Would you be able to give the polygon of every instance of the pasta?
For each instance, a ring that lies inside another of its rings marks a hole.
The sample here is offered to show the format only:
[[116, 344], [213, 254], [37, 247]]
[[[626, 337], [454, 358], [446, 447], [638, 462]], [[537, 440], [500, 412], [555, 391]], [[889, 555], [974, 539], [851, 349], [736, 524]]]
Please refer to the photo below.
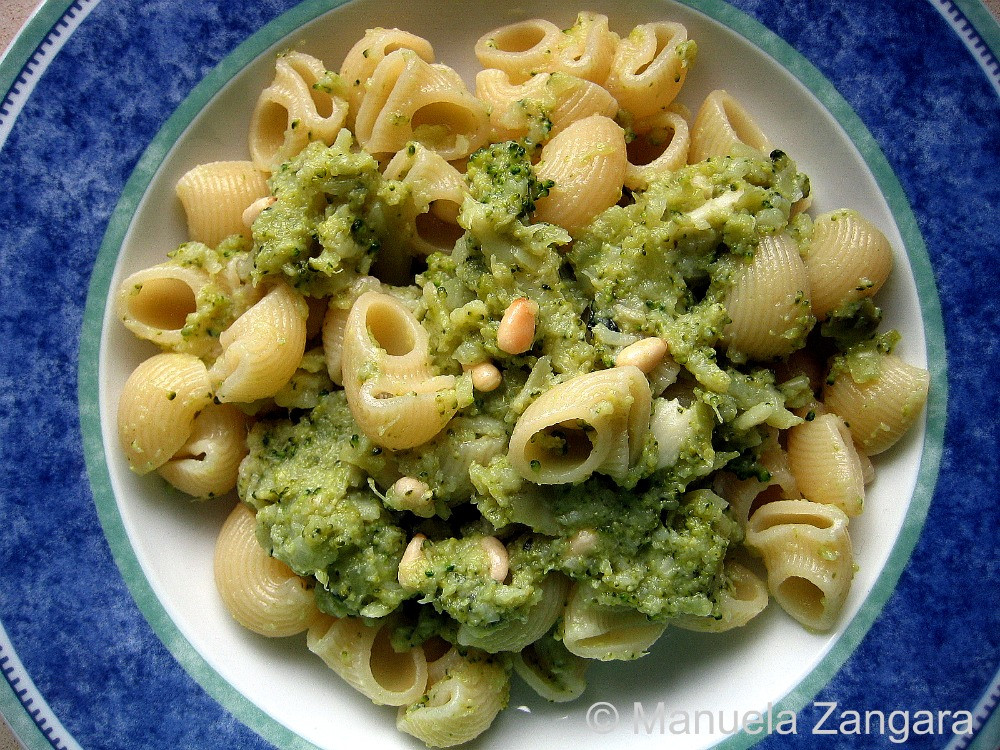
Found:
[[931, 374], [892, 352], [899, 334], [880, 330], [879, 292], [891, 273], [893, 250], [883, 231], [852, 207], [810, 216], [810, 181], [727, 90], [711, 91], [692, 118], [682, 99], [699, 50], [682, 24], [663, 20], [615, 31], [603, 14], [582, 11], [565, 31], [545, 18], [519, 21], [483, 34], [473, 50], [481, 65], [474, 88], [436, 57], [430, 41], [398, 28], [371, 28], [337, 61], [284, 51], [253, 110], [246, 160], [191, 165], [176, 186], [189, 236], [164, 262], [128, 275], [118, 285], [113, 314], [154, 353], [123, 383], [118, 410], [118, 442], [132, 470], [201, 500], [239, 496], [216, 541], [214, 568], [220, 601], [240, 625], [267, 637], [305, 634], [306, 645], [345, 683], [379, 705], [396, 707], [396, 728], [436, 748], [468, 742], [487, 730], [507, 702], [514, 674], [547, 701], [571, 701], [584, 693], [590, 661], [638, 660], [671, 627], [719, 634], [751, 623], [773, 599], [790, 616], [812, 631], [834, 630], [850, 613], [854, 557], [849, 526], [859, 522], [878, 458], [920, 420]]
[[216, 544], [214, 563], [215, 581], [222, 600], [228, 610], [238, 622], [249, 630], [268, 637], [283, 637], [297, 634], [309, 628], [311, 622], [319, 615], [307, 582], [297, 576], [284, 564], [268, 555], [257, 542], [255, 534], [256, 524], [253, 511], [243, 504], [238, 504], [229, 515], [223, 526]]

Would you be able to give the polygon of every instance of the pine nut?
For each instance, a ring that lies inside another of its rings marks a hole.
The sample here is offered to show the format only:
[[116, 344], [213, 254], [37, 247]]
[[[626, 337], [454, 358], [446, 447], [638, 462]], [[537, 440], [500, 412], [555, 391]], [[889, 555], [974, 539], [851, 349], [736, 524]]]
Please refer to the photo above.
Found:
[[421, 517], [429, 517], [434, 514], [433, 496], [427, 483], [410, 476], [403, 476], [394, 483], [386, 495], [386, 504], [394, 510], [404, 510], [409, 511]]
[[633, 343], [621, 350], [615, 360], [615, 365], [621, 367], [632, 365], [636, 367], [646, 374], [653, 370], [663, 359], [667, 351], [666, 342], [662, 339], [654, 337], [649, 337]]
[[495, 390], [502, 383], [502, 375], [499, 369], [489, 361], [485, 361], [474, 365], [463, 366], [464, 371], [470, 374], [474, 389], [483, 392], [489, 392]]
[[530, 349], [534, 338], [538, 308], [538, 304], [527, 298], [517, 298], [506, 309], [498, 328], [497, 335], [498, 348], [509, 354], [520, 354]]
[[253, 223], [264, 209], [268, 208], [276, 202], [275, 196], [266, 196], [256, 200], [247, 207], [242, 215], [242, 221], [246, 228], [250, 229]]
[[408, 544], [400, 561], [397, 575], [398, 581], [403, 588], [418, 588], [421, 576], [423, 573], [425, 560], [422, 550], [422, 546], [427, 537], [419, 533], [414, 535]]
[[497, 582], [502, 583], [506, 577], [509, 570], [507, 550], [501, 541], [492, 536], [487, 536], [482, 539], [480, 543], [487, 554], [490, 562], [490, 576]]

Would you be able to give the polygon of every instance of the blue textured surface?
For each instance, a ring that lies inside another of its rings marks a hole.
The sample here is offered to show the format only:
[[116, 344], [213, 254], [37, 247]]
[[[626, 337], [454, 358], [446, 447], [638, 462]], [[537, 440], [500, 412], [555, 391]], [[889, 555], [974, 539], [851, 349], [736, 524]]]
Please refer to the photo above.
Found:
[[[0, 519], [0, 619], [36, 684], [71, 733], [87, 748], [248, 748], [268, 746], [203, 692], [152, 633], [117, 573], [89, 494], [77, 421], [76, 388], [78, 341], [91, 266], [123, 186], [145, 147], [192, 87], [243, 39], [295, 3], [291, 0], [244, 3], [104, 1], [85, 20], [47, 70], [0, 152], [0, 301]], [[1000, 665], [1000, 574], [997, 551], [1000, 505], [995, 498], [1000, 399], [994, 378], [1000, 364], [1000, 279], [995, 260], [1000, 214], [1000, 102], [981, 69], [932, 5], [915, 0], [865, 3], [861, 13], [855, 0], [786, 2], [735, 0], [734, 4], [789, 42], [834, 84], [879, 142], [915, 213], [935, 270], [947, 335], [949, 411], [941, 473], [924, 532], [892, 598], [856, 652], [816, 700], [883, 712], [972, 708]], [[895, 747], [888, 737], [816, 737], [808, 731], [820, 714], [806, 708], [796, 736], [771, 736], [760, 747]], [[172, 696], [151, 712], [135, 706], [135, 695]], [[906, 747], [942, 747], [946, 738], [913, 736]], [[139, 94], [134, 81], [148, 82]]]

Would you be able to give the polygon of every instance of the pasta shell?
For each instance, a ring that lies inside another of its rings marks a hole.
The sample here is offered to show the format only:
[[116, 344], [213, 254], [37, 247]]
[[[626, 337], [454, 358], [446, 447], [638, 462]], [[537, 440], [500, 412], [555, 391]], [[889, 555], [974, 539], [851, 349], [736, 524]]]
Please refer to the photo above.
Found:
[[735, 351], [757, 360], [766, 360], [788, 354], [801, 346], [814, 321], [810, 311], [810, 291], [809, 280], [796, 243], [786, 234], [762, 236], [751, 262], [736, 267], [731, 287], [725, 298], [725, 306], [731, 321], [724, 329], [722, 339], [731, 352]]
[[927, 399], [930, 379], [928, 371], [909, 364], [894, 354], [879, 354], [880, 374], [870, 382], [856, 383], [848, 371], [836, 376], [831, 384], [828, 380], [823, 389], [823, 401], [826, 407], [843, 419], [857, 443], [867, 456], [874, 455], [890, 448], [904, 435], [920, 416]]
[[212, 401], [212, 388], [205, 365], [194, 355], [175, 353], [165, 353], [156, 355], [142, 362], [127, 379], [120, 397], [117, 416], [119, 440], [132, 470], [139, 474], [146, 474], [168, 461], [188, 440], [195, 417]]
[[428, 353], [428, 335], [414, 315], [393, 296], [371, 290], [361, 295], [352, 307], [345, 327], [342, 358], [342, 371], [346, 398], [355, 420], [368, 437], [377, 444], [393, 450], [400, 450], [421, 445], [438, 433], [458, 410], [455, 376], [433, 376]]
[[683, 85], [689, 66], [687, 52], [687, 30], [682, 24], [671, 22], [653, 22], [636, 26], [629, 35], [618, 43], [605, 86], [623, 108], [637, 118], [645, 118], [664, 110], [671, 104]]
[[864, 478], [862, 466], [850, 433], [842, 419], [834, 414], [823, 414], [789, 429], [787, 435], [787, 460], [798, 487], [806, 499], [819, 503], [828, 503], [836, 506], [851, 517], [860, 515], [864, 501]]
[[694, 164], [711, 157], [722, 157], [730, 155], [741, 145], [768, 154], [772, 151], [773, 147], [765, 134], [738, 100], [724, 90], [717, 90], [710, 93], [704, 101], [696, 117], [691, 130], [691, 141], [688, 159], [689, 163]]
[[305, 349], [308, 308], [301, 295], [281, 281], [219, 336], [223, 352], [210, 371], [216, 397], [221, 402], [250, 402], [272, 396], [288, 382], [296, 371]]
[[208, 405], [193, 421], [191, 433], [187, 441], [171, 459], [157, 469], [158, 473], [176, 488], [194, 497], [205, 498], [222, 495], [235, 488], [240, 463], [248, 452], [246, 441], [247, 431], [246, 418], [241, 411], [231, 405], [213, 403]]
[[818, 216], [814, 223], [809, 248], [804, 261], [811, 283], [813, 312], [822, 321], [829, 313], [845, 303], [872, 296], [881, 288], [891, 272], [893, 263], [891, 246], [881, 231], [856, 211], [844, 209]]
[[340, 68], [340, 74], [349, 87], [350, 123], [352, 128], [369, 81], [377, 65], [387, 55], [399, 49], [409, 49], [426, 62], [433, 63], [435, 58], [432, 46], [426, 39], [397, 28], [385, 28], [377, 27], [366, 31], [363, 37], [348, 52]]
[[250, 238], [250, 233], [243, 221], [243, 213], [254, 201], [271, 195], [264, 174], [250, 161], [221, 161], [198, 165], [184, 174], [176, 184], [176, 193], [182, 204], [187, 218], [189, 239], [214, 247], [228, 236], [237, 234]]
[[269, 637], [284, 637], [303, 632], [318, 615], [311, 588], [284, 563], [270, 556], [259, 544], [256, 537], [256, 520], [254, 512], [241, 502], [232, 511], [223, 525], [216, 543], [214, 559], [214, 575], [217, 589], [228, 611], [243, 626], [256, 633]]
[[369, 152], [375, 154], [396, 153], [411, 141], [416, 141], [450, 161], [467, 156], [484, 144], [489, 134], [489, 120], [486, 106], [472, 95], [456, 72], [447, 66], [427, 63], [409, 49], [401, 49], [387, 55], [375, 68], [358, 111], [355, 133], [359, 143]]
[[572, 234], [585, 226], [598, 214], [617, 203], [620, 198], [627, 164], [624, 130], [612, 120], [598, 114], [572, 123], [543, 147], [536, 173], [540, 180], [553, 180], [554, 184], [547, 195], [536, 201], [535, 219], [561, 226]]
[[589, 600], [586, 588], [578, 584], [571, 594], [563, 616], [563, 643], [568, 651], [580, 657], [602, 661], [617, 660], [631, 660], [643, 656], [662, 634], [665, 629], [665, 625], [652, 622], [643, 614], [635, 610], [600, 605]]
[[131, 332], [138, 337], [152, 342], [165, 349], [170, 349], [181, 345], [185, 341], [182, 332], [188, 315], [197, 311], [197, 297], [202, 288], [209, 280], [208, 274], [197, 268], [164, 263], [131, 274], [120, 285], [115, 300], [117, 316]]
[[668, 111], [653, 116], [635, 127], [643, 129], [627, 146], [628, 162], [624, 179], [625, 186], [632, 190], [645, 190], [651, 182], [672, 172], [686, 165], [690, 141], [689, 129], [686, 121], [679, 113]]
[[650, 424], [651, 394], [647, 380], [636, 366], [624, 366], [579, 375], [552, 388], [537, 398], [520, 416], [511, 435], [508, 457], [513, 468], [525, 478], [537, 484], [575, 483], [584, 480], [596, 471], [618, 478], [623, 477], [641, 449]]
[[249, 144], [252, 161], [260, 171], [271, 172], [300, 152], [308, 143], [318, 140], [330, 145], [346, 122], [349, 104], [345, 100], [333, 95], [316, 85], [326, 74], [324, 63], [316, 58], [301, 52], [289, 52], [278, 57], [275, 68], [275, 77], [271, 85], [262, 91], [251, 118]]
[[412, 735], [431, 747], [448, 747], [468, 742], [483, 733], [507, 704], [509, 698], [510, 682], [508, 670], [497, 660], [475, 649], [469, 649], [463, 657], [454, 647], [447, 654], [428, 666], [429, 684], [427, 691], [417, 702], [399, 709], [396, 723], [399, 730]]
[[563, 36], [560, 28], [550, 21], [534, 18], [497, 28], [482, 36], [477, 42], [474, 49], [476, 56], [484, 68], [494, 68], [506, 72], [513, 83], [520, 83], [528, 79], [533, 73], [551, 71]]
[[727, 560], [725, 564], [725, 574], [729, 584], [719, 592], [718, 599], [720, 614], [719, 618], [684, 615], [672, 619], [671, 624], [684, 629], [702, 632], [722, 632], [745, 625], [765, 609], [769, 600], [767, 585], [757, 574], [738, 562]]
[[322, 617], [309, 630], [307, 636], [308, 648], [323, 659], [326, 664], [350, 685], [379, 705], [402, 706], [416, 701], [425, 691], [428, 676], [426, 659], [422, 648], [416, 647], [397, 654], [389, 641], [393, 625], [391, 620], [381, 620], [369, 625], [363, 618], [349, 617], [338, 619]]
[[828, 630], [834, 625], [850, 590], [854, 561], [848, 529], [848, 517], [836, 506], [811, 502], [807, 500], [783, 500], [765, 504], [750, 519], [746, 532], [746, 546], [762, 556], [766, 568], [769, 591], [781, 607], [805, 626], [818, 631]]
[[464, 624], [460, 626], [457, 639], [459, 645], [476, 647], [490, 653], [507, 652], [518, 652], [540, 638], [551, 629], [563, 611], [570, 586], [569, 579], [558, 573], [549, 573], [541, 584], [541, 600], [527, 614], [524, 622], [514, 620], [506, 621], [499, 627], [476, 629]]

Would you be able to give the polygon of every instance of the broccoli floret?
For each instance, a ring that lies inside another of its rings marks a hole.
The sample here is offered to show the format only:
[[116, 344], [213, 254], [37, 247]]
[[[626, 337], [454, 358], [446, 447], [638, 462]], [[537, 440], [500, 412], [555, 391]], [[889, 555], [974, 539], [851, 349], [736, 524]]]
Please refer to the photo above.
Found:
[[538, 180], [531, 166], [530, 160], [524, 147], [515, 141], [491, 144], [473, 153], [468, 160], [467, 173], [471, 194], [474, 199], [490, 206], [496, 211], [512, 218], [525, 219], [534, 211], [536, 200], [547, 195], [554, 183], [550, 180]]
[[847, 302], [832, 312], [820, 326], [820, 335], [833, 341], [838, 350], [845, 351], [863, 342], [872, 340], [882, 319], [882, 311], [869, 297], [864, 299]]

